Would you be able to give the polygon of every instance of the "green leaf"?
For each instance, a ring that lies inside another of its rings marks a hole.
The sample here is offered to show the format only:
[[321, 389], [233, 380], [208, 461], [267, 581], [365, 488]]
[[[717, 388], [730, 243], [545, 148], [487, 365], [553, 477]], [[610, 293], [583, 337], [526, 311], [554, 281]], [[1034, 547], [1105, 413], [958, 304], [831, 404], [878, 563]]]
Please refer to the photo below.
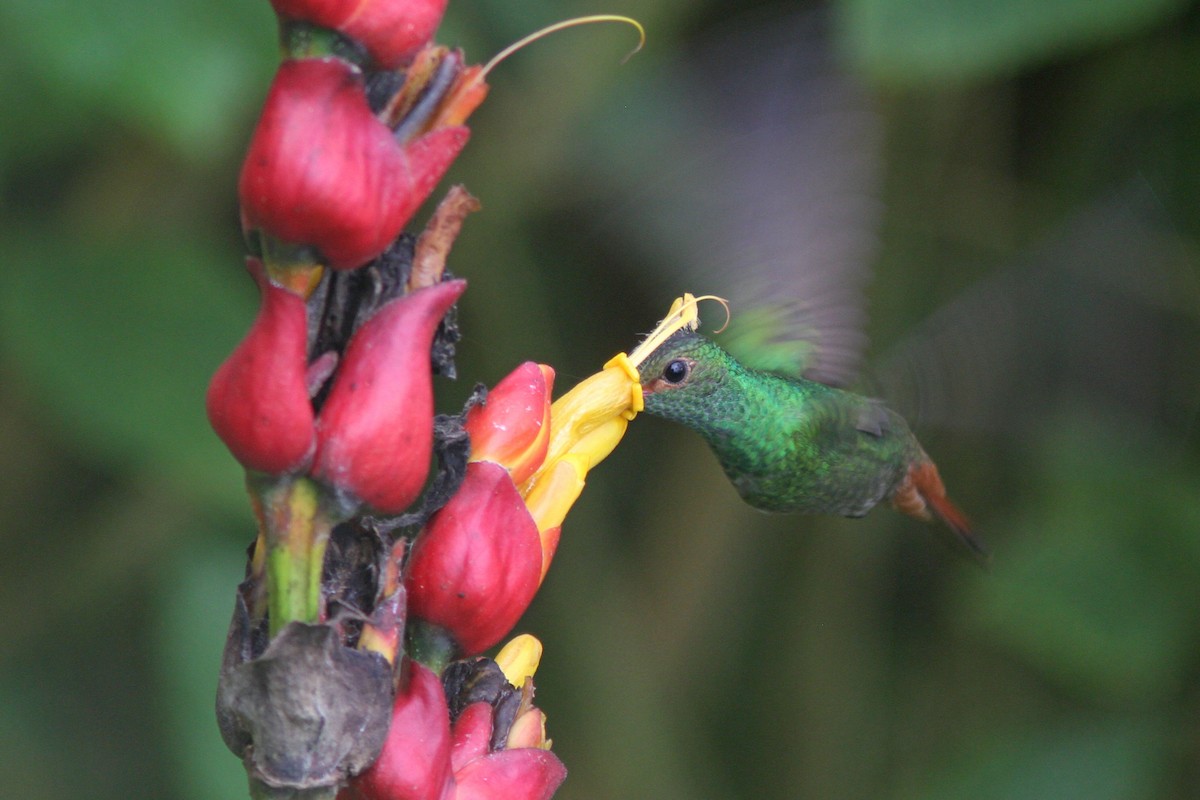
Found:
[[840, 33], [843, 46], [860, 68], [880, 82], [903, 84], [964, 81], [1014, 72], [1031, 65], [1126, 36], [1156, 23], [1188, 5], [1180, 0], [842, 0]]

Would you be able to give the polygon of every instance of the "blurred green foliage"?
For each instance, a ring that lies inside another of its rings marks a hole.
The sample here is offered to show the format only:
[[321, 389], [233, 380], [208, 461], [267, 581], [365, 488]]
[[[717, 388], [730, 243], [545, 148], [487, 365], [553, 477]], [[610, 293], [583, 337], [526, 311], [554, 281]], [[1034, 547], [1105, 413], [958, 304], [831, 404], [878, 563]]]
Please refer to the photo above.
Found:
[[[1131, 408], [1076, 383], [1014, 428], [922, 431], [950, 486], [993, 544], [994, 564], [980, 571], [929, 529], [882, 510], [861, 521], [764, 517], [740, 505], [702, 445], [684, 431], [639, 418], [572, 514], [551, 576], [522, 625], [547, 644], [538, 690], [557, 749], [572, 772], [560, 798], [1185, 798], [1200, 794], [1200, 456], [1195, 429], [1195, 338], [1179, 338], [1174, 323], [1143, 360], [1158, 366], [1154, 403]], [[0, 465], [5, 519], [0, 579], [0, 774], [6, 797], [212, 799], [245, 796], [241, 766], [221, 745], [212, 712], [219, 649], [252, 528], [236, 466], [206, 429], [201, 398], [208, 377], [248, 326], [254, 292], [242, 269], [234, 179], [276, 56], [269, 5], [231, 0], [61, 0], [0, 6], [0, 95], [6, 114], [0, 150]], [[882, 125], [882, 218], [869, 298], [877, 353], [976, 280], [1001, 272], [1087, 206], [1136, 180], [1148, 187], [1179, 259], [1194, 274], [1200, 216], [1200, 9], [1178, 0], [937, 0], [844, 0], [834, 4], [835, 38], [848, 70], [867, 82]], [[539, 25], [577, 13], [632, 12], [649, 31], [647, 50], [619, 68], [630, 34], [610, 29], [567, 32], [518, 55], [497, 71], [467, 152], [451, 173], [484, 201], [453, 254], [454, 270], [468, 277], [459, 385], [444, 387], [443, 408], [454, 409], [476, 379], [492, 382], [527, 357], [552, 363], [564, 388], [634, 342], [683, 287], [614, 210], [657, 174], [621, 163], [651, 128], [667, 138], [655, 157], [672, 168], [671, 139], [706, 133], [654, 92], [660, 75], [685, 69], [694, 43], [741, 25], [726, 3], [653, 0], [612, 5], [455, 0], [440, 38], [479, 60]], [[1200, 309], [1181, 293], [1163, 316], [1195, 325]], [[756, 92], [764, 88], [734, 62], [720, 67]], [[787, 20], [797, 7], [765, 6], [758, 13]], [[992, 402], [1017, 405], [1020, 383]]]

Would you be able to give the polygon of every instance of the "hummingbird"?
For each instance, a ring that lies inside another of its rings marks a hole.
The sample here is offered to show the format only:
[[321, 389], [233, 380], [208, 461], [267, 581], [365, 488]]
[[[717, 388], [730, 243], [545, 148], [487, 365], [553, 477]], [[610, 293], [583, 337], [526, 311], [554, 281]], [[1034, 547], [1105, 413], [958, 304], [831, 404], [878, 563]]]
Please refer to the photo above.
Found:
[[[696, 319], [667, 331], [661, 323], [629, 356], [639, 373], [645, 412], [691, 427], [704, 439], [744, 501], [760, 510], [860, 517], [885, 500], [915, 518], [940, 518], [977, 556], [986, 553], [966, 517], [948, 498], [937, 468], [901, 414], [878, 399], [850, 390], [875, 377], [862, 375], [866, 321], [864, 293], [879, 236], [882, 183], [882, 128], [870, 93], [840, 69], [825, 18], [801, 15], [762, 24], [749, 22], [710, 41], [687, 70], [664, 76], [654, 104], [680, 111], [677, 117], [650, 113], [643, 160], [633, 162], [630, 153], [613, 154], [613, 164], [633, 163], [630, 227], [652, 253], [663, 253], [664, 286], [703, 285], [729, 299], [738, 313], [720, 345], [698, 332]], [[669, 128], [672, 119], [691, 121], [677, 130]]]
[[915, 437], [905, 420], [882, 401], [822, 382], [747, 367], [714, 342], [687, 325], [675, 330], [639, 362], [645, 412], [685, 425], [700, 434], [716, 456], [726, 475], [747, 504], [764, 511], [861, 517], [885, 499], [900, 511], [924, 521], [936, 516], [977, 556], [987, 558], [987, 551], [975, 535], [965, 514], [948, 498], [937, 468]]
[[[738, 314], [718, 346], [689, 325], [630, 354], [640, 374], [646, 412], [684, 424], [701, 434], [746, 502], [765, 510], [860, 516], [885, 500], [910, 515], [939, 517], [976, 553], [982, 549], [963, 513], [948, 499], [937, 468], [907, 424], [999, 435], [1019, 446], [1068, 398], [1107, 405], [1176, 427], [1190, 423], [1200, 394], [1194, 383], [1165, 385], [1161, 376], [1195, 375], [1172, 342], [1195, 340], [1196, 276], [1151, 187], [1132, 184], [1081, 208], [1044, 232], [1040, 245], [1024, 251], [957, 295], [940, 299], [925, 321], [884, 346], [866, 363], [866, 288], [878, 259], [883, 227], [885, 138], [874, 95], [841, 69], [826, 18], [790, 14], [745, 20], [699, 44], [689, 62], [658, 74], [644, 96], [637, 139], [597, 138], [597, 147], [609, 146], [603, 174], [613, 180], [616, 213], [643, 256], [654, 259], [662, 275], [656, 291], [697, 284], [728, 298]], [[928, 295], [929, 277], [924, 274], [902, 284], [916, 296]]]

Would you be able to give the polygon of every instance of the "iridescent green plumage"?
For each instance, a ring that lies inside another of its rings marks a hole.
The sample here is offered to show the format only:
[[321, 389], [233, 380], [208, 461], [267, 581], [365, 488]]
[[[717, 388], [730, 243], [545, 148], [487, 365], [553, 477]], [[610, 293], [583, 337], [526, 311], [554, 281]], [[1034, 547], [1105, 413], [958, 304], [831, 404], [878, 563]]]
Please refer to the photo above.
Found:
[[684, 424], [698, 432], [712, 449], [730, 480], [747, 503], [766, 511], [862, 516], [882, 500], [890, 500], [902, 511], [927, 519], [929, 507], [977, 552], [982, 550], [972, 537], [964, 516], [947, 500], [935, 467], [902, 418], [879, 401], [811, 380], [786, 377], [745, 367], [713, 342], [689, 330], [680, 330], [655, 349], [640, 365], [646, 412]]

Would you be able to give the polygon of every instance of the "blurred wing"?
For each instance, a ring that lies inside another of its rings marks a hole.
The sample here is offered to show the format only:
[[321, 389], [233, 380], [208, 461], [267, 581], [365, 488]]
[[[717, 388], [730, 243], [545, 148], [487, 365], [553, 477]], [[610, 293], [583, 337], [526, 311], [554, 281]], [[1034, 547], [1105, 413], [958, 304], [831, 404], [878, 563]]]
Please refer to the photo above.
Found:
[[1200, 387], [1200, 277], [1195, 250], [1172, 230], [1148, 188], [1139, 184], [1081, 210], [1020, 262], [995, 273], [934, 314], [880, 358], [871, 388], [913, 423], [979, 430], [1015, 430], [1036, 423], [1065, 402], [1112, 408], [1174, 426], [1193, 424]]
[[675, 268], [662, 278], [667, 296], [686, 291], [724, 296], [732, 303], [733, 319], [723, 343], [745, 364], [837, 384], [849, 383], [856, 375], [865, 345], [863, 289], [874, 252], [879, 211], [879, 130], [865, 92], [836, 69], [822, 18], [812, 14], [750, 18], [698, 46], [683, 62], [663, 70], [660, 78], [642, 98], [645, 131], [635, 152], [614, 153], [609, 163], [634, 170], [614, 173], [619, 192], [637, 191], [621, 208], [620, 225]]

